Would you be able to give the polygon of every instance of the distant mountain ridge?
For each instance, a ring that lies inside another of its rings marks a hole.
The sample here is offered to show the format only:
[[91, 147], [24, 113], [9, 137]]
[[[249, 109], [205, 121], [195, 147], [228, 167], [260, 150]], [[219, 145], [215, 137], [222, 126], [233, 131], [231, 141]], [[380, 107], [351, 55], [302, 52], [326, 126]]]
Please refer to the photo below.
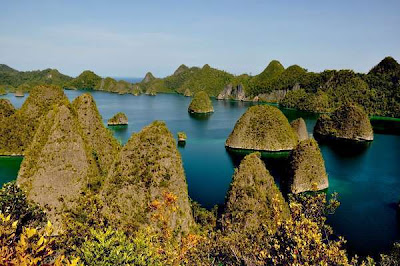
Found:
[[78, 77], [74, 78], [64, 75], [53, 69], [47, 69], [39, 71], [20, 72], [6, 65], [0, 65], [0, 88], [7, 88], [11, 91], [28, 91], [31, 87], [42, 84], [51, 84], [60, 86], [67, 89], [90, 90], [97, 90], [117, 93], [138, 95], [143, 93], [154, 96], [158, 93], [177, 93], [189, 96], [204, 90], [209, 96], [230, 100], [275, 102], [285, 106], [309, 111], [324, 112], [331, 112], [343, 103], [350, 101], [363, 106], [370, 115], [376, 115], [400, 117], [400, 66], [394, 58], [386, 57], [366, 74], [359, 73], [349, 70], [326, 70], [320, 73], [309, 72], [304, 68], [298, 65], [293, 65], [286, 68], [277, 60], [272, 60], [262, 72], [254, 76], [244, 74], [236, 76], [225, 71], [214, 68], [206, 64], [202, 67], [189, 67], [183, 64], [178, 67], [172, 74], [164, 78], [157, 78], [150, 72], [139, 82], [132, 83], [121, 79], [117, 80], [109, 77], [103, 78], [89, 70], [83, 71]]

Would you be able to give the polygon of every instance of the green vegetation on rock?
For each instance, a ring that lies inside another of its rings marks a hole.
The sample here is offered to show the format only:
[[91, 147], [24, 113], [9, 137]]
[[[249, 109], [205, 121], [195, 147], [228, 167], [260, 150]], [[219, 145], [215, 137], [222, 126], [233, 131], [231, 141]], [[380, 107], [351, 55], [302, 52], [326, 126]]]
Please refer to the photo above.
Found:
[[99, 86], [101, 82], [102, 78], [93, 72], [89, 70], [85, 70], [77, 77], [70, 81], [67, 85], [68, 88], [79, 89], [94, 89], [94, 88]]
[[214, 112], [213, 106], [210, 98], [206, 92], [202, 91], [200, 91], [195, 94], [187, 110], [191, 113], [210, 113]]
[[292, 152], [289, 159], [289, 164], [290, 164], [288, 173], [289, 179], [289, 190], [293, 193], [299, 193], [307, 191], [312, 191], [325, 189], [329, 186], [327, 173], [326, 173], [324, 161], [317, 142], [313, 138], [300, 142]]
[[128, 119], [126, 115], [124, 113], [120, 112], [116, 114], [113, 117], [108, 120], [108, 125], [127, 125], [128, 123]]
[[239, 168], [235, 170], [230, 187], [227, 195], [224, 214], [222, 220], [222, 226], [225, 231], [234, 231], [238, 232], [258, 230], [262, 225], [266, 226], [268, 230], [275, 230], [275, 222], [274, 201], [279, 202], [280, 206], [280, 213], [276, 216], [283, 220], [289, 218], [289, 208], [282, 195], [275, 183], [273, 178], [265, 167], [259, 153], [252, 153], [244, 158], [241, 162]]
[[184, 141], [182, 142], [186, 141], [187, 137], [186, 133], [184, 132], [179, 132], [177, 133], [178, 139], [178, 141]]
[[340, 108], [336, 109], [333, 113], [320, 115], [314, 128], [314, 134], [317, 136], [323, 136], [332, 138], [353, 140], [358, 141], [373, 141], [373, 132], [371, 124], [369, 118], [367, 114], [363, 109], [363, 108], [354, 104], [343, 104]]
[[230, 148], [239, 149], [243, 149], [263, 151], [279, 151], [292, 150], [297, 145], [298, 139], [296, 134], [291, 127], [287, 119], [279, 109], [275, 107], [267, 105], [251, 106], [241, 117], [236, 123], [233, 130], [226, 141], [225, 145]]
[[297, 134], [299, 141], [302, 141], [308, 139], [308, 133], [306, 124], [303, 118], [299, 118], [297, 119], [292, 121], [290, 124], [293, 129]]
[[90, 148], [83, 137], [82, 130], [72, 107], [68, 104], [55, 106], [42, 118], [33, 140], [26, 153], [18, 175], [17, 182], [27, 194], [28, 199], [47, 209], [48, 217], [55, 226], [56, 231], [60, 230], [63, 222], [62, 215], [65, 207], [70, 208], [74, 206], [74, 202], [79, 198], [84, 190], [96, 183], [99, 175], [98, 169]]
[[7, 99], [0, 99], [0, 122], [1, 120], [2, 119], [8, 117], [14, 114], [16, 110], [15, 109], [11, 102]]
[[35, 132], [38, 126], [40, 117], [44, 115], [55, 105], [62, 103], [68, 102], [68, 100], [60, 87], [46, 85], [48, 86], [38, 86], [33, 89], [29, 96], [20, 109], [18, 109], [15, 113], [4, 119], [0, 125], [0, 153], [4, 155], [17, 154], [23, 154], [26, 148], [28, 147], [32, 140]]
[[22, 72], [24, 71], [18, 71], [9, 67], [6, 65], [0, 65], [0, 85], [9, 88], [16, 88], [24, 84], [25, 90], [23, 91], [28, 91], [32, 88], [38, 85], [54, 85], [63, 86], [73, 78], [62, 74], [55, 69], [50, 69], [30, 71]]
[[115, 159], [110, 171], [102, 193], [106, 203], [105, 213], [110, 222], [122, 230], [133, 231], [143, 226], [150, 225], [161, 230], [165, 229], [178, 236], [183, 232], [188, 232], [193, 222], [188, 196], [187, 186], [181, 157], [176, 147], [175, 139], [166, 126], [164, 122], [156, 121], [137, 133], [133, 134]]
[[90, 94], [85, 93], [76, 98], [72, 103], [78, 123], [79, 123], [81, 131], [89, 147], [99, 169], [100, 174], [106, 175], [114, 159], [118, 153], [120, 146], [117, 140], [113, 136], [111, 132], [104, 125], [100, 113], [99, 113], [93, 98]]

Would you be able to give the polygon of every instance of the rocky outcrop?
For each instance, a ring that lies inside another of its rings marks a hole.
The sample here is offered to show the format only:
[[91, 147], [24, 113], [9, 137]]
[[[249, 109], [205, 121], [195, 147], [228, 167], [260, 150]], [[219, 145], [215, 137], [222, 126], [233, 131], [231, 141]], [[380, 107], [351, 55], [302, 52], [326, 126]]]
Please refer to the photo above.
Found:
[[176, 147], [176, 142], [164, 122], [156, 121], [144, 128], [138, 133], [133, 134], [116, 158], [110, 171], [102, 192], [105, 204], [104, 212], [112, 224], [119, 228], [130, 231], [149, 225], [159, 230], [166, 230], [177, 234], [188, 231], [193, 222], [188, 196], [187, 184], [182, 164], [181, 156]]
[[56, 232], [60, 230], [63, 220], [62, 215], [65, 208], [73, 208], [74, 203], [84, 190], [93, 185], [96, 181], [99, 174], [91, 150], [87, 145], [82, 135], [78, 121], [71, 106], [66, 104], [59, 106], [54, 106], [50, 112], [42, 118], [33, 140], [23, 159], [20, 170], [18, 175], [17, 182], [26, 193], [28, 199], [38, 204], [47, 210], [48, 217], [55, 227]]
[[184, 96], [189, 97], [191, 97], [193, 95], [191, 91], [189, 90], [191, 89], [186, 89], [184, 92]]
[[289, 189], [291, 193], [299, 193], [307, 191], [312, 191], [326, 189], [329, 185], [328, 179], [323, 158], [318, 145], [316, 141], [312, 138], [307, 140], [302, 141], [292, 152], [289, 160], [290, 164], [289, 169]]
[[287, 119], [279, 109], [275, 107], [267, 105], [257, 105], [249, 108], [236, 123], [234, 128], [225, 143], [226, 147], [236, 149], [243, 149], [265, 151], [285, 151], [294, 149], [298, 142], [298, 139], [296, 134], [291, 127]]
[[17, 90], [14, 95], [16, 97], [24, 97], [25, 96], [23, 91]]
[[120, 112], [116, 114], [111, 118], [109, 119], [107, 123], [111, 126], [116, 125], [127, 125], [128, 123], [128, 119], [127, 117], [124, 113]]
[[345, 104], [330, 114], [324, 114], [319, 117], [316, 124], [314, 128], [314, 134], [318, 137], [325, 137], [337, 139], [342, 139], [358, 141], [373, 141], [373, 132], [371, 124], [368, 116], [366, 112], [360, 106], [353, 104]]
[[206, 92], [202, 91], [196, 93], [193, 98], [187, 110], [191, 113], [210, 113], [214, 112], [213, 106], [210, 98]]
[[[240, 164], [239, 168], [235, 170], [227, 196], [225, 210], [222, 219], [222, 226], [224, 231], [230, 231], [239, 232], [256, 230], [264, 223], [269, 230], [274, 230], [277, 219], [289, 219], [289, 208], [282, 195], [260, 157], [260, 153], [252, 153], [244, 158]], [[275, 206], [279, 206], [277, 214], [274, 209]]]
[[93, 98], [90, 94], [82, 94], [74, 100], [72, 104], [74, 108], [79, 126], [88, 145], [99, 169], [99, 173], [103, 176], [107, 174], [110, 167], [119, 150], [120, 146], [117, 140], [113, 136], [111, 132], [104, 126], [101, 115], [99, 113]]
[[297, 134], [299, 141], [302, 141], [308, 139], [308, 133], [306, 124], [303, 118], [299, 118], [297, 119], [292, 121], [290, 124], [293, 129]]
[[8, 99], [0, 99], [0, 120], [4, 118], [8, 117], [14, 114], [16, 110], [12, 104]]
[[218, 100], [237, 100], [242, 101], [246, 100], [246, 97], [245, 92], [242, 85], [241, 84], [234, 86], [232, 84], [228, 84], [224, 89], [217, 97]]
[[148, 83], [155, 79], [155, 78], [151, 72], [147, 72], [145, 76], [141, 82], [144, 83]]
[[[286, 95], [288, 91], [289, 90], [275, 90], [271, 92], [264, 94], [260, 94], [257, 96], [255, 96], [259, 98], [258, 99], [257, 101], [268, 102], [274, 102], [278, 103], [282, 100], [283, 100]], [[254, 99], [253, 100], [254, 102]]]
[[40, 117], [44, 115], [55, 105], [62, 103], [68, 103], [68, 100], [64, 94], [63, 90], [59, 87], [46, 85], [47, 86], [39, 86], [34, 88], [20, 109], [10, 116], [2, 121], [0, 125], [0, 154], [23, 154], [25, 150], [31, 142], [38, 126]]

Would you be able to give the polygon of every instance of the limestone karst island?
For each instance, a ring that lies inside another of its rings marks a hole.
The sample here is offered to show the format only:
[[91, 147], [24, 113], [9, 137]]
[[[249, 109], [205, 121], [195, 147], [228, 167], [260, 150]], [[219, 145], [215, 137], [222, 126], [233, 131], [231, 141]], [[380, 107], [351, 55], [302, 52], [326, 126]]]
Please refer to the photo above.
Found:
[[290, 1], [159, 1], [151, 3], [147, 1], [35, 1], [6, 1], [1, 5], [0, 28], [0, 265], [108, 266], [121, 265], [180, 265], [241, 266], [276, 265], [383, 266], [400, 265], [400, 68], [400, 1]]

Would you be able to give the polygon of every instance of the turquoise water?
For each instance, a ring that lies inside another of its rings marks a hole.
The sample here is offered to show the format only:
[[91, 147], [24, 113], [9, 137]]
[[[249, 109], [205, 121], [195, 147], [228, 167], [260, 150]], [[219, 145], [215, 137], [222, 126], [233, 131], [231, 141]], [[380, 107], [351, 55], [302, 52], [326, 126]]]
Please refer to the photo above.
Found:
[[[352, 146], [347, 143], [331, 145], [322, 143], [320, 145], [326, 164], [330, 185], [328, 192], [338, 192], [341, 205], [333, 216], [328, 218], [336, 233], [344, 236], [348, 241], [348, 249], [361, 255], [376, 254], [389, 248], [393, 242], [400, 239], [399, 224], [395, 205], [400, 199], [400, 166], [399, 162], [400, 148], [400, 136], [385, 134], [375, 134], [375, 140], [367, 147]], [[189, 136], [184, 147], [177, 147], [182, 155], [190, 196], [204, 206], [209, 208], [216, 204], [222, 204], [234, 170], [243, 156], [227, 152], [224, 143], [236, 121], [252, 103], [221, 101], [213, 101], [215, 112], [208, 116], [192, 116], [186, 111], [191, 99], [178, 95], [160, 94], [156, 96], [143, 96], [122, 95], [100, 92], [92, 92], [104, 122], [119, 111], [126, 113], [129, 120], [128, 127], [113, 128], [114, 135], [123, 143], [127, 141], [131, 134], [154, 120], [164, 120], [173, 134], [183, 130]], [[6, 158], [0, 158], [0, 183], [13, 179], [17, 173], [19, 164]], [[294, 110], [281, 109], [290, 121], [303, 116], [311, 134], [317, 115]], [[272, 159], [266, 159], [266, 164], [278, 183], [287, 166], [285, 159]], [[12, 95], [2, 96], [10, 99], [16, 107], [20, 107], [25, 99], [17, 98]], [[65, 91], [71, 100], [82, 93], [77, 91]]]

